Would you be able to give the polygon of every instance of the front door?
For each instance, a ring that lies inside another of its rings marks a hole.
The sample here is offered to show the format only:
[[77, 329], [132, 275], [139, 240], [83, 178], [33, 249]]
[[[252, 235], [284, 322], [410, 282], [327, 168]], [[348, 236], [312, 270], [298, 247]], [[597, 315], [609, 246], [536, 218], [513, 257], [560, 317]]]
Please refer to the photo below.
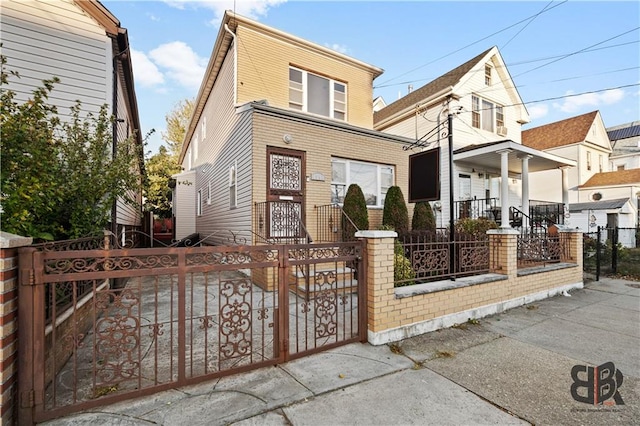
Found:
[[270, 238], [291, 239], [301, 238], [306, 236], [304, 224], [305, 213], [304, 202], [305, 167], [305, 153], [301, 151], [267, 147], [267, 173], [267, 193], [269, 225], [268, 234]]

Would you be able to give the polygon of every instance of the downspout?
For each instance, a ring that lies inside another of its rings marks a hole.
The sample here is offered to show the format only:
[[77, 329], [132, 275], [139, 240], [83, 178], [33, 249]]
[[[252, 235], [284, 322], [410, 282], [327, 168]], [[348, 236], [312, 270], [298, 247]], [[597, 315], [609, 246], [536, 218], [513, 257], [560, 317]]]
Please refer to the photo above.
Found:
[[229, 28], [226, 23], [224, 26], [225, 31], [229, 33], [232, 36], [233, 40], [234, 62], [234, 72], [233, 79], [234, 77], [233, 91], [234, 89], [233, 98], [234, 106], [237, 105], [237, 49], [236, 36]]

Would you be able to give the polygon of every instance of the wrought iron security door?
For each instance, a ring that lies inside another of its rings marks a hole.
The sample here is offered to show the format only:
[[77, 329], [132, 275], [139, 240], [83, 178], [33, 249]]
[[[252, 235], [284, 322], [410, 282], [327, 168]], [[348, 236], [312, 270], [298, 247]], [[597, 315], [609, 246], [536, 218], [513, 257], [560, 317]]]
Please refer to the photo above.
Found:
[[304, 219], [305, 215], [304, 200], [305, 152], [269, 147], [267, 152], [268, 162], [267, 192], [268, 210], [268, 234], [269, 238], [288, 239], [301, 238], [305, 236], [304, 227]]

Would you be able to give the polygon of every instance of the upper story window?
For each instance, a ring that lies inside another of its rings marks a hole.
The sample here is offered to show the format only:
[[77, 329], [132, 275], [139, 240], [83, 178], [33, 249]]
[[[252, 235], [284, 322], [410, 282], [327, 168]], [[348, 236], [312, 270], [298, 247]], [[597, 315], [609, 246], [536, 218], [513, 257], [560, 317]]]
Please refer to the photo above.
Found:
[[492, 83], [492, 69], [491, 65], [487, 64], [485, 64], [485, 85], [490, 86]]
[[383, 207], [387, 191], [394, 184], [395, 166], [333, 158], [332, 161], [332, 192], [331, 199], [332, 203], [337, 203], [342, 204], [348, 188], [352, 184], [358, 184], [363, 191], [367, 205], [375, 207]]
[[603, 155], [599, 155], [599, 172], [602, 173], [603, 171]]
[[473, 95], [472, 98], [472, 127], [479, 128], [491, 132], [495, 132], [501, 130], [498, 128], [504, 128], [505, 120], [503, 106], [491, 102]]
[[206, 117], [203, 117], [201, 125], [201, 138], [204, 142], [204, 140], [206, 136]]
[[198, 157], [199, 145], [198, 135], [196, 134], [194, 135], [193, 150], [193, 159], [196, 160], [197, 160]]
[[587, 170], [591, 170], [591, 152], [589, 151], [587, 151]]
[[237, 207], [237, 162], [233, 162], [229, 168], [229, 202], [230, 208], [234, 208]]
[[346, 115], [347, 89], [346, 84], [305, 71], [291, 67], [289, 69], [289, 107], [294, 109], [340, 120], [346, 120]]

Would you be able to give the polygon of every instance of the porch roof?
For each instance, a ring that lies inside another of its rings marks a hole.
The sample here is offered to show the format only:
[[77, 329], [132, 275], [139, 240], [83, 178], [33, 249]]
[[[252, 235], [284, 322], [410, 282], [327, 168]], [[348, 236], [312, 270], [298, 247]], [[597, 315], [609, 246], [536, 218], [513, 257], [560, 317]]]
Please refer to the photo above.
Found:
[[491, 142], [478, 145], [471, 145], [454, 151], [453, 161], [457, 163], [466, 163], [476, 168], [480, 168], [486, 170], [500, 170], [501, 166], [501, 155], [498, 153], [504, 150], [511, 151], [508, 157], [508, 169], [509, 173], [522, 174], [522, 165], [521, 158], [526, 155], [531, 155], [528, 163], [529, 167], [529, 173], [534, 172], [557, 169], [561, 167], [575, 167], [578, 163], [575, 161], [519, 144], [511, 140], [502, 140], [504, 141]]

